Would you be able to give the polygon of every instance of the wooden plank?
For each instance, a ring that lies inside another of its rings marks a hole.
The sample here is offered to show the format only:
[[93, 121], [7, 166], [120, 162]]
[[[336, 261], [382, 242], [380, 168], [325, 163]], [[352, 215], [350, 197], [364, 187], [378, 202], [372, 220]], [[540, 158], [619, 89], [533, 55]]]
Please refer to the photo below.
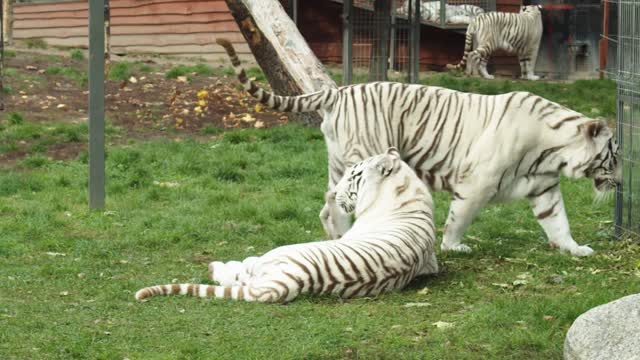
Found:
[[74, 10], [72, 11], [57, 11], [45, 13], [27, 13], [17, 14], [13, 17], [17, 20], [34, 19], [57, 19], [61, 18], [65, 19], [76, 18], [81, 18], [88, 19], [88, 10]]
[[111, 0], [110, 5], [111, 9], [120, 9], [124, 8], [133, 9], [144, 7], [151, 5], [163, 5], [172, 4], [175, 6], [185, 6], [185, 3], [207, 3], [210, 7], [215, 9], [219, 9], [219, 11], [228, 11], [228, 7], [226, 5], [223, 0]]
[[44, 19], [22, 20], [14, 22], [14, 29], [38, 29], [58, 27], [63, 28], [83, 26], [88, 26], [88, 19], [84, 18], [85, 19]]
[[216, 3], [206, 2], [193, 2], [175, 3], [170, 3], [152, 4], [145, 6], [135, 8], [111, 8], [111, 17], [124, 16], [155, 15], [164, 14], [182, 14], [187, 15], [191, 14], [217, 11], [218, 12], [228, 12], [227, 8], [221, 6]]
[[[194, 54], [224, 54], [224, 53], [221, 47], [215, 44], [205, 45], [192, 45], [188, 44], [186, 45], [156, 46], [152, 45], [136, 46], [116, 46], [112, 45], [112, 52], [117, 53], [147, 53], [171, 55], [181, 55], [189, 53]], [[247, 54], [252, 54], [247, 44], [235, 44], [238, 53]]]
[[14, 11], [16, 14], [21, 13], [43, 13], [55, 11], [88, 10], [88, 1], [79, 1], [77, 2], [64, 2], [56, 3], [34, 4], [14, 4]]
[[88, 36], [88, 30], [86, 26], [80, 26], [82, 27], [66, 28], [58, 28], [36, 29], [15, 29], [14, 34], [14, 38], [18, 39], [31, 38], [65, 38], [81, 36]]
[[112, 18], [111, 22], [112, 26], [125, 25], [148, 25], [153, 24], [157, 25], [164, 24], [203, 23], [208, 23], [214, 21], [219, 21], [224, 20], [233, 21], [233, 17], [229, 13], [213, 12], [208, 13], [201, 13], [189, 15], [150, 15], [118, 17]]
[[233, 44], [245, 44], [244, 38], [242, 36], [239, 32], [216, 32], [218, 33], [208, 32], [210, 33], [192, 34], [167, 34], [162, 36], [150, 35], [112, 35], [112, 46], [128, 46], [151, 45], [159, 46], [182, 45], [188, 44], [199, 45], [205, 45], [214, 44], [217, 37], [229, 39]]
[[227, 32], [238, 31], [237, 24], [233, 21], [221, 21], [208, 24], [186, 24], [154, 25], [143, 25], [139, 26], [127, 25], [116, 26], [112, 27], [111, 32], [112, 36], [115, 35], [151, 34], [183, 34], [200, 33]]

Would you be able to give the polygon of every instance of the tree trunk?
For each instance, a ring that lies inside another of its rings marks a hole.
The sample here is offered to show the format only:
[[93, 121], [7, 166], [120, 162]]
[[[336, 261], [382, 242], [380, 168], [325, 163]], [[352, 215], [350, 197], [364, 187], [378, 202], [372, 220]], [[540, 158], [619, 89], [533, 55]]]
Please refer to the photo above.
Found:
[[12, 45], [12, 29], [13, 9], [12, 4], [13, 0], [2, 0], [2, 30], [5, 44]]
[[[313, 53], [289, 16], [277, 0], [225, 0], [247, 43], [275, 93], [281, 95], [298, 95], [317, 91], [329, 87], [335, 88], [336, 84], [329, 76], [324, 67]], [[311, 125], [318, 125], [322, 120], [322, 114], [314, 112], [297, 114], [291, 117]]]

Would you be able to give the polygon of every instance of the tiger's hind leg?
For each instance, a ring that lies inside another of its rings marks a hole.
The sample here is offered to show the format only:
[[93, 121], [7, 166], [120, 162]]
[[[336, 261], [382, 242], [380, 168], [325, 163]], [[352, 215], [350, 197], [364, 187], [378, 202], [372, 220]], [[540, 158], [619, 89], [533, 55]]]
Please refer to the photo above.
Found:
[[530, 198], [531, 205], [538, 221], [544, 230], [552, 247], [557, 247], [564, 251], [568, 251], [574, 256], [590, 256], [594, 251], [588, 246], [581, 246], [575, 242], [571, 235], [569, 225], [564, 206], [562, 195], [560, 191], [559, 182], [557, 185], [534, 197]]
[[253, 266], [258, 258], [256, 257], [248, 257], [243, 262], [235, 261], [230, 261], [226, 263], [215, 261], [210, 263], [208, 267], [208, 271], [210, 279], [218, 283], [222, 286], [235, 286], [244, 285], [251, 276]]
[[477, 64], [478, 70], [481, 76], [486, 79], [494, 79], [495, 77], [489, 74], [487, 70], [487, 65], [491, 52], [490, 48], [487, 46], [479, 46], [475, 51], [477, 54], [478, 59]]

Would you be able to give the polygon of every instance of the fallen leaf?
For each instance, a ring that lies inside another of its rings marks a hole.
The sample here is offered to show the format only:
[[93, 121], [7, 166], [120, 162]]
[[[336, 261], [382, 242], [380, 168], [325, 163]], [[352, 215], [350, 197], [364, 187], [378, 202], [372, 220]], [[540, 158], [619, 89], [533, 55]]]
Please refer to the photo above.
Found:
[[186, 76], [178, 76], [177, 79], [178, 82], [182, 82], [186, 83], [188, 80]]
[[264, 122], [260, 121], [256, 121], [254, 125], [255, 128], [264, 128], [265, 126]]
[[527, 280], [521, 279], [519, 279], [512, 282], [513, 286], [522, 286], [527, 284]]
[[509, 288], [512, 287], [508, 284], [504, 283], [492, 283], [491, 285], [498, 287], [505, 288]]
[[430, 306], [433, 304], [426, 302], [410, 302], [412, 303], [407, 303], [402, 306], [404, 307], [425, 307]]
[[69, 294], [69, 292], [67, 291], [63, 291], [58, 294], [61, 296], [68, 296]]
[[255, 105], [254, 110], [256, 112], [261, 112], [263, 109], [262, 105], [259, 103]]
[[25, 66], [25, 69], [30, 71], [34, 71], [38, 70], [38, 68], [34, 66], [30, 65], [26, 65], [28, 66]]
[[65, 104], [59, 104], [58, 103], [57, 108], [63, 110], [67, 109], [67, 105]]
[[432, 323], [432, 325], [438, 328], [449, 328], [454, 326], [454, 324], [452, 323], [441, 321], [437, 321], [439, 322]]
[[555, 317], [548, 315], [544, 315], [543, 318], [543, 320], [548, 321], [554, 320], [555, 318]]
[[424, 287], [424, 288], [418, 291], [417, 293], [421, 295], [425, 295], [430, 291], [428, 287]]
[[249, 114], [245, 114], [241, 119], [242, 121], [247, 122], [252, 122], [256, 120], [257, 119]]
[[133, 76], [132, 75], [129, 79], [129, 82], [134, 84], [138, 82], [138, 80]]
[[65, 253], [51, 252], [46, 252], [47, 255], [57, 257], [57, 256], [61, 256], [63, 257], [67, 255]]

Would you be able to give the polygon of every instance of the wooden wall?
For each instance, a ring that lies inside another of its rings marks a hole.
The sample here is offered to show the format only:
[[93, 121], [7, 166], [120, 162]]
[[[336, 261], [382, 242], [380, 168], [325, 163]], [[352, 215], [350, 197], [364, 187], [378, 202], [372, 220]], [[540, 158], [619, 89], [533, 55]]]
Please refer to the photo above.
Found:
[[[152, 53], [157, 54], [219, 58], [223, 53], [223, 49], [215, 44], [215, 37], [227, 37], [234, 43], [240, 56], [246, 59], [253, 59], [250, 51], [228, 9], [224, 0], [111, 0], [111, 49], [113, 53]], [[41, 4], [15, 4], [14, 9], [14, 39], [41, 38], [51, 45], [82, 47], [88, 47], [88, 1], [78, 1]]]

